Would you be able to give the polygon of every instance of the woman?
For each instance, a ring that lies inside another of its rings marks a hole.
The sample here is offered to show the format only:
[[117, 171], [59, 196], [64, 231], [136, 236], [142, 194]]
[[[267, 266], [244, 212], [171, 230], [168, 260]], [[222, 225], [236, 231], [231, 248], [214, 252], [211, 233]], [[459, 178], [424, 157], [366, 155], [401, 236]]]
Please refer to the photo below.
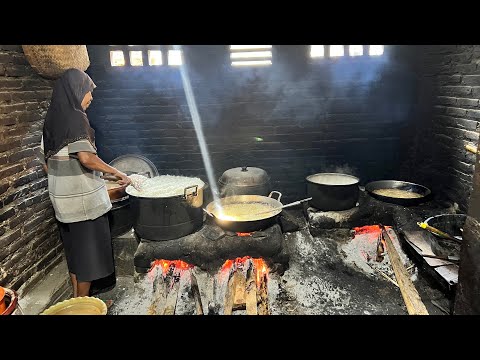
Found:
[[91, 127], [85, 111], [93, 100], [92, 91], [96, 86], [87, 74], [77, 69], [69, 69], [55, 82], [50, 105], [45, 118], [41, 148], [43, 154], [40, 158], [48, 175], [48, 186], [49, 194], [59, 225], [60, 235], [63, 243], [73, 289], [73, 297], [88, 296], [92, 281], [108, 276], [114, 272], [114, 265], [109, 224], [107, 214], [112, 207], [104, 181], [100, 177], [100, 172], [113, 174], [119, 179], [119, 183], [126, 186], [131, 180], [123, 173], [103, 162], [97, 155], [95, 144], [94, 131]]

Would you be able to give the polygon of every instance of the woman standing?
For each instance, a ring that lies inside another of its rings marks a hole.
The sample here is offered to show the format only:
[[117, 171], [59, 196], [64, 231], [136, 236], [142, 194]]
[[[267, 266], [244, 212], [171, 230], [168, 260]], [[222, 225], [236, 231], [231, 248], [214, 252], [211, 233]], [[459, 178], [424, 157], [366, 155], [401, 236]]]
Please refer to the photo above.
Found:
[[89, 296], [91, 281], [108, 276], [114, 272], [114, 265], [109, 224], [107, 214], [112, 207], [104, 181], [100, 177], [100, 172], [114, 174], [122, 185], [128, 185], [131, 181], [126, 175], [102, 161], [97, 155], [94, 132], [85, 113], [93, 98], [91, 93], [96, 86], [86, 73], [77, 69], [69, 69], [55, 82], [51, 100], [44, 124], [41, 149], [43, 153], [40, 158], [48, 175], [48, 186], [49, 196], [54, 208], [64, 248], [73, 289], [73, 296]]

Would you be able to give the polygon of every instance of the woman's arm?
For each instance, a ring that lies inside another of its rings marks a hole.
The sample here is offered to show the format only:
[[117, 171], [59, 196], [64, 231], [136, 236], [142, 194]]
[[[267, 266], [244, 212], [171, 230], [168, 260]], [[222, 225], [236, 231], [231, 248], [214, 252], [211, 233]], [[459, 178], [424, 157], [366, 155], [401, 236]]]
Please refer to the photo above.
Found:
[[122, 172], [109, 165], [104, 162], [95, 154], [90, 152], [81, 151], [77, 153], [79, 160], [83, 166], [87, 167], [88, 169], [93, 170], [100, 171], [104, 173], [110, 173], [119, 178], [118, 183], [122, 185], [127, 185], [131, 183], [131, 180]]

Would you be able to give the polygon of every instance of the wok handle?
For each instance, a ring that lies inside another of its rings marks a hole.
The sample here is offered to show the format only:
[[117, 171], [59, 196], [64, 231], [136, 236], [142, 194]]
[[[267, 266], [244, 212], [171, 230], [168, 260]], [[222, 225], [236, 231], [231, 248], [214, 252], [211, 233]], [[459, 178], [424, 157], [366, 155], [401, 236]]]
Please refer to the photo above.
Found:
[[312, 200], [312, 197], [310, 197], [305, 199], [304, 199], [293, 202], [289, 204], [283, 206], [282, 208], [290, 207], [301, 204], [301, 203]]
[[202, 208], [203, 211], [213, 218], [215, 218], [215, 215], [214, 217], [213, 213], [210, 212], [204, 208]]
[[[186, 187], [184, 190], [184, 198], [186, 199], [188, 195], [193, 196], [197, 196], [198, 189], [198, 185], [191, 185], [193, 186]], [[196, 188], [195, 189], [192, 193], [188, 194], [187, 195], [187, 190], [192, 188]]]
[[280, 202], [280, 200], [282, 196], [283, 195], [279, 192], [277, 191], [273, 191], [267, 196], [274, 199], [276, 199], [271, 195], [276, 194], [278, 195], [278, 198], [276, 200]]
[[465, 149], [475, 154], [477, 154], [478, 151], [476, 146], [470, 144], [466, 144], [468, 145], [465, 145]]

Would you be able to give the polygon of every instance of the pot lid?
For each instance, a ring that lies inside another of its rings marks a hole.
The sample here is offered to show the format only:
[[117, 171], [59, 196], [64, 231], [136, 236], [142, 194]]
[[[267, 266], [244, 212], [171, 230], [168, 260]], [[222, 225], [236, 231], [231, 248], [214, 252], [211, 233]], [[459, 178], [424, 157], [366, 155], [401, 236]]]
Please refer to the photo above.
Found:
[[152, 177], [159, 176], [158, 170], [155, 166], [150, 160], [143, 156], [135, 154], [126, 154], [128, 155], [123, 155], [116, 158], [108, 164], [112, 166], [128, 175], [136, 174], [140, 174], [151, 178]]
[[239, 185], [247, 186], [263, 184], [269, 181], [269, 177], [265, 170], [260, 168], [252, 167], [248, 167], [239, 167], [230, 169], [225, 171], [220, 178], [219, 181], [220, 184]]

